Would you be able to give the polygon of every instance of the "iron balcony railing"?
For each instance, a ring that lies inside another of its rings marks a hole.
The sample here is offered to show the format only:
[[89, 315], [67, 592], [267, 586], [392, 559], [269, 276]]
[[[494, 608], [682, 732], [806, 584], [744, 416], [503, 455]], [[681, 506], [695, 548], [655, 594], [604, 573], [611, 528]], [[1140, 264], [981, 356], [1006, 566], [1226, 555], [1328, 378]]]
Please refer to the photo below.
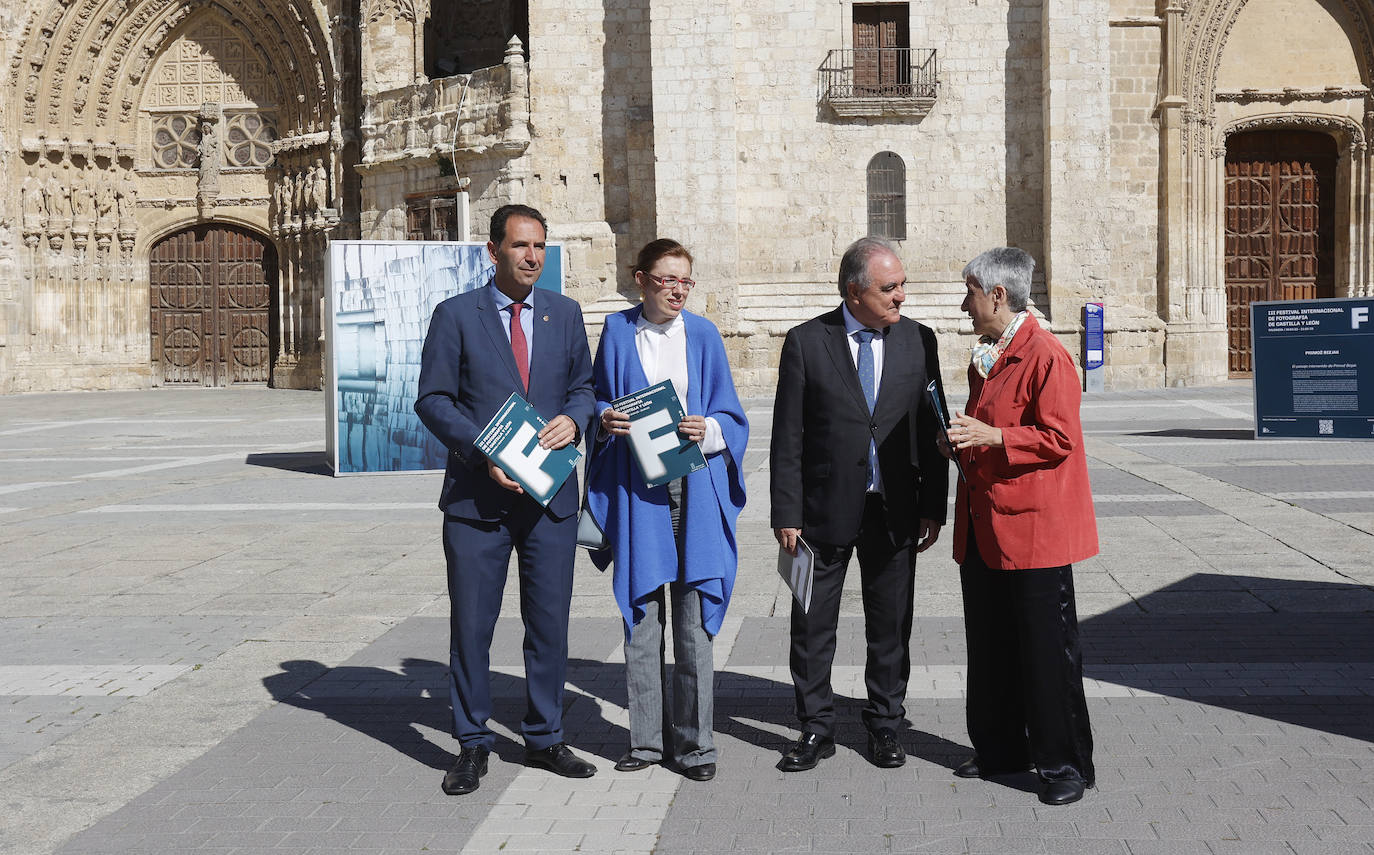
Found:
[[832, 102], [846, 99], [935, 99], [938, 88], [937, 53], [935, 49], [894, 48], [831, 49], [819, 70], [820, 100]]

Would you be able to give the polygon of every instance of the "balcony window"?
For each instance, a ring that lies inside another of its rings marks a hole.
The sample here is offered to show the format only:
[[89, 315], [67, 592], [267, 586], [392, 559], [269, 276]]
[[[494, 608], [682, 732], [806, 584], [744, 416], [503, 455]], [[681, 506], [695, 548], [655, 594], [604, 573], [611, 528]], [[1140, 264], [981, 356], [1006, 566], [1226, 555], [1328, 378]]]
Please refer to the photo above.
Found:
[[853, 48], [831, 50], [819, 70], [819, 100], [841, 119], [880, 117], [921, 119], [933, 107], [938, 88], [938, 69], [935, 50], [911, 48], [909, 36], [909, 6], [903, 2], [877, 5], [857, 4], [853, 6]]

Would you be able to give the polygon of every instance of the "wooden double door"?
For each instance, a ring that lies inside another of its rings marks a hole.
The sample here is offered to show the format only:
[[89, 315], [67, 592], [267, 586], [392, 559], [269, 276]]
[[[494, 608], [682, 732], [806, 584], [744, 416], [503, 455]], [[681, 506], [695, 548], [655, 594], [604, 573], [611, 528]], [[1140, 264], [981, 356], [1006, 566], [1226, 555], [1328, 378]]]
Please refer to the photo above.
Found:
[[272, 309], [277, 280], [276, 252], [267, 240], [246, 230], [220, 225], [200, 225], [171, 235], [153, 247], [150, 257], [152, 363], [163, 384], [214, 386], [266, 382], [270, 376], [273, 337]]
[[911, 93], [911, 63], [909, 35], [909, 5], [905, 3], [891, 3], [876, 5], [853, 5], [854, 95], [862, 97], [909, 97]]
[[1334, 139], [1324, 134], [1298, 131], [1236, 133], [1227, 140], [1225, 191], [1225, 284], [1227, 295], [1230, 375], [1247, 377], [1252, 371], [1250, 304], [1257, 301], [1329, 298], [1334, 296], [1335, 186], [1337, 151]]

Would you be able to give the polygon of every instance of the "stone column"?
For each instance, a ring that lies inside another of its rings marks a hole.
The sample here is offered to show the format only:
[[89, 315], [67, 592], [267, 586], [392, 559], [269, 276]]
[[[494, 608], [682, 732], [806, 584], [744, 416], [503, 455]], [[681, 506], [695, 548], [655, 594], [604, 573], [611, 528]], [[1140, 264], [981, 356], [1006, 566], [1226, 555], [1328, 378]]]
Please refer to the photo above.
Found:
[[1110, 307], [1111, 284], [1108, 280], [1112, 235], [1111, 223], [1102, 217], [1103, 201], [1111, 198], [1109, 138], [1111, 133], [1109, 0], [1045, 0], [1042, 13], [1042, 72], [1044, 155], [1044, 272], [1049, 299], [1048, 313], [1055, 329], [1072, 329], [1078, 326], [1081, 305], [1090, 299], [1106, 299]]

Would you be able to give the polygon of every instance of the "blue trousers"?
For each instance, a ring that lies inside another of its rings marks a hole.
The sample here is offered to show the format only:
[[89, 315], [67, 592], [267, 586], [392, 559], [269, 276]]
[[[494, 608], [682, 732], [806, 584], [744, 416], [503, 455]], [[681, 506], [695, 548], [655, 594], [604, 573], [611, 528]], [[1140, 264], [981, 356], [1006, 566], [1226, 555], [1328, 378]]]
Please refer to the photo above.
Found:
[[491, 715], [490, 648], [501, 604], [512, 549], [516, 552], [524, 639], [527, 711], [520, 728], [527, 748], [539, 750], [564, 741], [562, 729], [563, 698], [568, 651], [568, 630], [578, 516], [556, 520], [533, 500], [523, 496], [499, 523], [445, 516], [443, 535], [451, 609], [450, 684], [454, 735], [464, 747], [494, 748], [495, 736], [487, 724]]

